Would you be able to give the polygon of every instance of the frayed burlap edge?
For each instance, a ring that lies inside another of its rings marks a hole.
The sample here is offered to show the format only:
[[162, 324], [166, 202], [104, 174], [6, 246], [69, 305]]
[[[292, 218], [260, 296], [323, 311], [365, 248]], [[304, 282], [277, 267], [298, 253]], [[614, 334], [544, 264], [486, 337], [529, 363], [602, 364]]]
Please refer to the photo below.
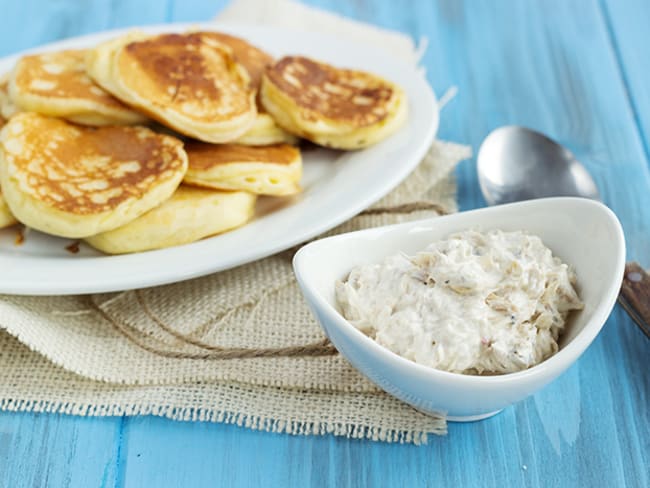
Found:
[[[2, 324], [15, 336], [0, 337], [0, 367], [4, 372], [6, 381], [0, 383], [0, 409], [16, 411], [40, 411], [99, 416], [151, 414], [178, 420], [201, 420], [236, 424], [256, 429], [295, 434], [330, 433], [343, 436], [397, 442], [424, 442], [428, 433], [440, 434], [445, 432], [446, 424], [443, 418], [429, 417], [375, 388], [349, 391], [325, 388], [318, 381], [311, 383], [277, 384], [277, 378], [262, 378], [247, 376], [231, 371], [224, 375], [185, 375], [185, 383], [163, 381], [136, 381], [137, 386], [105, 369], [101, 375], [92, 375], [93, 353], [78, 357], [76, 366], [69, 362], [71, 358], [51, 350], [52, 342], [43, 341], [43, 316], [32, 313], [23, 320], [22, 328], [9, 323]], [[404, 205], [389, 195], [366, 212], [331, 233], [352, 230], [386, 223], [386, 210], [390, 207], [390, 224], [455, 211], [453, 180], [438, 180], [437, 190], [445, 189], [445, 201], [450, 203], [443, 210], [416, 202]], [[437, 142], [438, 150], [457, 151], [457, 162], [470, 154], [467, 147]], [[26, 313], [32, 308], [29, 299], [21, 308]], [[5, 304], [13, 302], [16, 297], [6, 297]], [[87, 379], [93, 376], [102, 382]], [[85, 378], [71, 372], [82, 373]], [[66, 367], [66, 371], [54, 365]], [[452, 163], [446, 170], [454, 168]]]

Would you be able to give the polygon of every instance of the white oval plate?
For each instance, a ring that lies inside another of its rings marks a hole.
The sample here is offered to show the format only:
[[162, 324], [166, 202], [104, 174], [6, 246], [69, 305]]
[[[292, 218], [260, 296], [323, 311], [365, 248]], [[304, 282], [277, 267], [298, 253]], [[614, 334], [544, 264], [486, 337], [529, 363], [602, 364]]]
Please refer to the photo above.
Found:
[[[364, 150], [345, 152], [317, 149], [304, 150], [303, 194], [291, 199], [260, 198], [255, 219], [242, 228], [190, 244], [161, 250], [118, 256], [106, 256], [82, 244], [79, 253], [73, 254], [65, 249], [72, 241], [30, 231], [22, 245], [15, 245], [16, 228], [0, 230], [0, 293], [32, 295], [80, 294], [123, 290], [176, 282], [227, 269], [271, 255], [305, 241], [336, 226], [363, 210], [389, 192], [415, 168], [434, 139], [438, 126], [438, 111], [435, 97], [424, 77], [415, 67], [391, 58], [368, 46], [351, 44], [323, 35], [266, 27], [211, 23], [199, 24], [150, 25], [139, 29], [151, 33], [181, 31], [191, 28], [218, 30], [241, 36], [274, 55], [302, 54], [340, 66], [367, 70], [381, 75], [403, 87], [409, 99], [409, 117], [404, 127], [383, 142]], [[29, 50], [34, 52], [87, 47], [130, 30], [124, 29], [70, 39]], [[9, 71], [23, 52], [0, 60], [0, 74]]]

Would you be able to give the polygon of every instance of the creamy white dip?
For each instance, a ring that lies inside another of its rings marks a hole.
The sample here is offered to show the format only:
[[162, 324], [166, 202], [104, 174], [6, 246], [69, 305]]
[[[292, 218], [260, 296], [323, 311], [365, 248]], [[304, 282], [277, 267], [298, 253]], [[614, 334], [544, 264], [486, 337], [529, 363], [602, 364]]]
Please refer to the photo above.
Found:
[[538, 237], [521, 232], [505, 232], [496, 230], [487, 232], [466, 231], [434, 243], [414, 256], [399, 255], [388, 257], [382, 263], [355, 267], [344, 282], [336, 282], [336, 295], [341, 312], [352, 324], [383, 346], [412, 361], [446, 371], [470, 374], [492, 374], [516, 372], [539, 363], [558, 351], [558, 338], [563, 329], [569, 312], [584, 307], [574, 288], [576, 280], [574, 271], [554, 256]]

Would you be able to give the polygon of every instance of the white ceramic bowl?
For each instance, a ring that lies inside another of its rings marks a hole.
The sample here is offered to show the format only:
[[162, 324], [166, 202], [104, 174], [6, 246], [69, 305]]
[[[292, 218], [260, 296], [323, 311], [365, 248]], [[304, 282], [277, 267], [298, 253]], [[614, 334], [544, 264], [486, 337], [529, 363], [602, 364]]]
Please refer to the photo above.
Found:
[[[504, 408], [531, 395], [554, 379], [575, 362], [598, 334], [614, 306], [623, 276], [625, 260], [625, 244], [621, 225], [613, 212], [598, 202], [576, 198], [549, 198], [504, 205], [419, 221], [344, 234], [316, 241], [301, 248], [294, 258], [294, 271], [307, 302], [329, 338], [344, 357], [361, 372], [385, 391], [427, 413], [444, 414], [451, 421], [470, 421], [489, 417]], [[401, 251], [410, 254], [423, 249], [431, 242], [444, 238], [452, 233], [469, 229], [500, 229], [505, 231], [522, 230], [538, 235], [553, 252], [565, 262], [574, 266], [578, 279], [578, 291], [586, 306], [582, 311], [573, 314], [561, 339], [559, 352], [540, 364], [521, 372], [495, 376], [473, 376], [446, 372], [420, 365], [399, 356], [376, 343], [345, 320], [338, 311], [335, 298], [335, 281], [344, 278], [354, 266], [379, 261], [383, 258]]]

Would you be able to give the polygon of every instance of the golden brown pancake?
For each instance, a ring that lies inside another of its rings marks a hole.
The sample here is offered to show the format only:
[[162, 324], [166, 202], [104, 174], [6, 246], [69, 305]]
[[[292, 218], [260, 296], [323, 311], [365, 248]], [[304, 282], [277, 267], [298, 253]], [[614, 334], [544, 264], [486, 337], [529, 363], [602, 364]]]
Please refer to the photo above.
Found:
[[17, 223], [6, 202], [1, 192], [0, 193], [0, 229]]
[[171, 197], [163, 203], [122, 227], [93, 236], [85, 239], [90, 245], [106, 253], [115, 254], [136, 252], [169, 247], [188, 243], [239, 227], [247, 222], [253, 216], [256, 196], [245, 192], [226, 192], [196, 188], [182, 184]]
[[[7, 204], [0, 190], [0, 229], [14, 224], [16, 221]], [[2, 108], [5, 102], [5, 97], [8, 97], [7, 88], [7, 83], [6, 78], [0, 80], [0, 128], [4, 127], [7, 122], [8, 117], [4, 117]]]
[[275, 62], [272, 56], [241, 38], [219, 32], [203, 31], [198, 33], [206, 39], [212, 39], [229, 47], [232, 51], [234, 59], [246, 69], [250, 79], [250, 85], [256, 92], [260, 88], [263, 72]]
[[186, 143], [185, 148], [188, 155], [189, 165], [184, 181], [190, 184], [224, 190], [242, 190], [257, 194], [281, 196], [294, 194], [300, 191], [299, 185], [302, 174], [302, 162], [300, 152], [297, 148], [287, 144], [280, 144], [268, 146], [248, 146], [233, 144], [216, 145], [193, 141]]
[[18, 60], [9, 80], [9, 93], [11, 101], [22, 111], [33, 111], [51, 116], [62, 117], [74, 122], [87, 125], [114, 125], [143, 123], [147, 118], [128, 107], [93, 82], [85, 72], [85, 50], [68, 50], [25, 56]]
[[202, 140], [216, 143], [230, 141], [244, 134], [253, 124], [256, 114], [254, 91], [250, 89], [248, 76], [245, 69], [234, 60], [230, 49], [214, 40], [206, 38], [199, 33], [177, 34], [164, 34], [152, 36], [136, 33], [132, 33], [98, 46], [87, 58], [87, 70], [96, 82], [121, 100], [182, 134]]
[[169, 198], [181, 182], [187, 167], [187, 157], [180, 141], [172, 137], [157, 134], [147, 128], [120, 126], [92, 128], [71, 124], [61, 119], [45, 117], [30, 111], [13, 116], [0, 133], [0, 184], [5, 198], [12, 212], [19, 221], [30, 227], [55, 235], [73, 238], [86, 237], [124, 225]]
[[[235, 61], [242, 65], [249, 75], [250, 81], [250, 87], [258, 94], [261, 84], [262, 76], [265, 70], [274, 63], [273, 57], [259, 48], [240, 38], [224, 33], [208, 31], [199, 32], [204, 38], [214, 40], [227, 46], [231, 49]], [[256, 96], [257, 116], [254, 123], [246, 133], [231, 142], [246, 145], [268, 145], [282, 143], [297, 143], [296, 137], [279, 127], [273, 118], [266, 112]]]
[[283, 57], [264, 73], [261, 91], [261, 101], [265, 108], [276, 120], [286, 130], [321, 145], [343, 149], [353, 149], [366, 147], [383, 139], [399, 128], [406, 118], [407, 105], [405, 94], [398, 86], [378, 76], [361, 71], [338, 68], [300, 56]]
[[8, 75], [4, 75], [0, 80], [0, 115], [5, 123], [11, 116], [12, 116], [20, 111], [12, 101], [9, 96]]
[[262, 108], [258, 107], [258, 112], [254, 123], [250, 129], [241, 136], [230, 143], [253, 146], [263, 146], [283, 143], [290, 144], [297, 144], [299, 138], [288, 132], [282, 128], [276, 123], [275, 119]]

